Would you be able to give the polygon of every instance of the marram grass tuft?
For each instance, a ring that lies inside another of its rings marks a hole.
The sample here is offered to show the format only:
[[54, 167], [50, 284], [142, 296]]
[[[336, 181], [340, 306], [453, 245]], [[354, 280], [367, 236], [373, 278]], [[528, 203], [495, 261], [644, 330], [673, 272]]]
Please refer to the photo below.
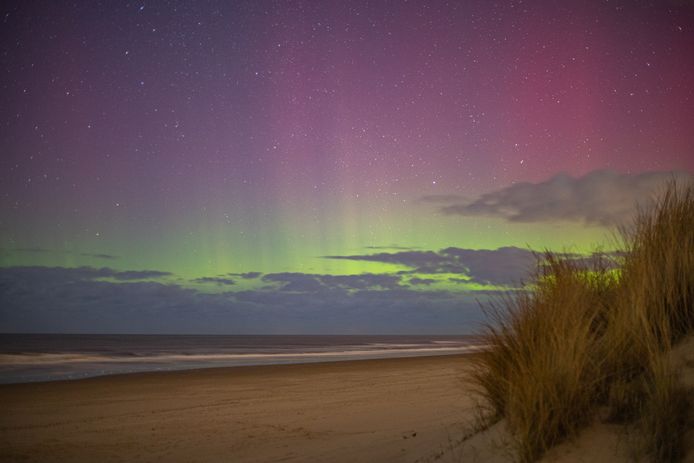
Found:
[[505, 418], [516, 440], [520, 461], [536, 461], [548, 449], [573, 434], [594, 418], [597, 407], [608, 406], [612, 420], [633, 423], [646, 437], [643, 451], [657, 461], [672, 461], [677, 458], [684, 426], [681, 416], [684, 399], [665, 356], [675, 342], [694, 329], [694, 185], [681, 186], [672, 182], [650, 209], [641, 209], [632, 224], [619, 231], [620, 252], [586, 259], [548, 252], [538, 257], [538, 269], [524, 291], [513, 293], [487, 309], [490, 319], [483, 334], [489, 349], [478, 356], [473, 380], [490, 409], [492, 418]]

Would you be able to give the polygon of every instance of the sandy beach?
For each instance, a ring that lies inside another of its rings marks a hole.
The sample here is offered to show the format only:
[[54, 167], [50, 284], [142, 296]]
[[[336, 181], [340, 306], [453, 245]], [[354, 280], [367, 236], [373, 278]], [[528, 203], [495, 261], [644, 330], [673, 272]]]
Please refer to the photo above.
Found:
[[188, 462], [224, 461], [229, 462], [313, 461], [338, 462], [409, 462], [446, 461], [450, 441], [460, 437], [474, 405], [465, 385], [466, 355], [355, 361], [314, 364], [224, 368], [111, 376], [82, 380], [0, 386], [0, 401], [3, 411], [0, 421], [0, 461], [80, 462], [147, 461]]

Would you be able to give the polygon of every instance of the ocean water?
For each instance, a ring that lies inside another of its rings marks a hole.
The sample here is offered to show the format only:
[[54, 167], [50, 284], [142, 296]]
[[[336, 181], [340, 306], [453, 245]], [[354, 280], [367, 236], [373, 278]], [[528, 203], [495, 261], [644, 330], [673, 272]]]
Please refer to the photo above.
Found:
[[95, 376], [137, 372], [175, 370], [217, 367], [303, 363], [382, 358], [459, 354], [481, 349], [478, 340], [473, 336], [437, 336], [313, 335], [74, 335], [52, 334], [0, 334], [0, 383], [14, 383], [77, 379]]

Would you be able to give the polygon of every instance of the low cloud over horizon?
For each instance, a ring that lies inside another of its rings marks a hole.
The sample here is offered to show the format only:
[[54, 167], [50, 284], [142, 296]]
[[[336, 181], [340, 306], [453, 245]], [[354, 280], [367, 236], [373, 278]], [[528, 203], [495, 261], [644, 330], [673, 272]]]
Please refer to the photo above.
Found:
[[[478, 303], [491, 294], [428, 289], [414, 290], [402, 284], [400, 275], [376, 274], [346, 275], [325, 275], [294, 273], [257, 274], [258, 280], [268, 285], [259, 288], [220, 292], [207, 292], [197, 287], [189, 287], [178, 281], [152, 281], [145, 278], [166, 277], [166, 272], [144, 271], [118, 271], [85, 267], [75, 268], [33, 266], [0, 268], [0, 324], [5, 332], [136, 333], [239, 334], [447, 334], [468, 332], [483, 318]], [[203, 277], [196, 283], [212, 283], [220, 287], [230, 283], [211, 277]]]
[[[479, 304], [504, 292], [522, 290], [523, 282], [536, 267], [538, 256], [531, 250], [512, 247], [484, 250], [450, 247], [436, 251], [408, 250], [359, 255], [327, 256], [323, 258], [371, 262], [395, 265], [391, 271], [378, 273], [328, 274], [293, 272], [248, 272], [185, 278], [169, 272], [153, 270], [117, 270], [106, 267], [60, 267], [26, 266], [0, 267], [0, 324], [5, 332], [75, 332], [267, 334], [351, 333], [372, 334], [446, 334], [467, 332], [484, 319]], [[563, 254], [579, 262], [591, 257], [582, 255]]]

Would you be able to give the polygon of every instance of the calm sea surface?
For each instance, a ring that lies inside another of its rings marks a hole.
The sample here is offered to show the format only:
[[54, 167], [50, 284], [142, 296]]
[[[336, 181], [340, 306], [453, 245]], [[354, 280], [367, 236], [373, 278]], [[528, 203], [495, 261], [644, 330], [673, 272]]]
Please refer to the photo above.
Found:
[[282, 364], [363, 359], [456, 354], [474, 351], [480, 347], [475, 336], [422, 336], [298, 335], [71, 335], [45, 334], [0, 334], [0, 383], [10, 383], [75, 379], [103, 375], [135, 372], [173, 370], [231, 366]]

